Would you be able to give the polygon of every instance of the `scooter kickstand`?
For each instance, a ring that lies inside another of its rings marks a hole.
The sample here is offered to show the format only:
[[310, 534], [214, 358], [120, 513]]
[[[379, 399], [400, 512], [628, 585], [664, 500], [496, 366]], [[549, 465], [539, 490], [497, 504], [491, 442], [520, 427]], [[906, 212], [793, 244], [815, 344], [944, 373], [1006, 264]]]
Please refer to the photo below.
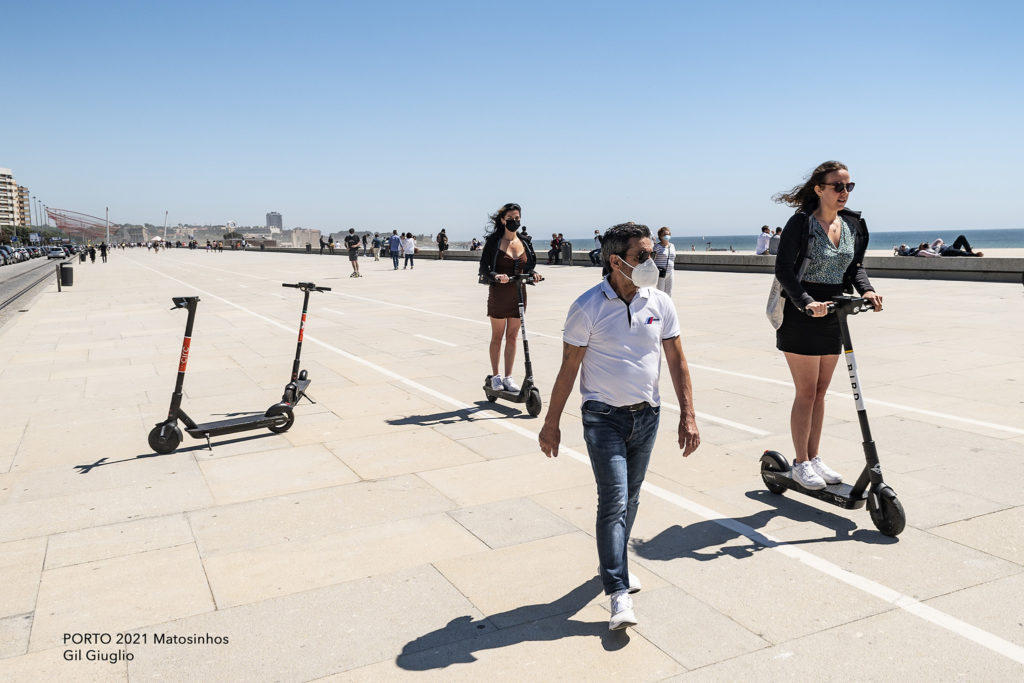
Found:
[[308, 400], [313, 404], [314, 404], [318, 403], [310, 397], [307, 393], [303, 392], [302, 397], [302, 398], [306, 398]]
[[207, 444], [208, 450], [212, 452], [212, 445], [210, 441], [210, 437], [209, 433], [204, 433], [204, 435], [207, 441]]

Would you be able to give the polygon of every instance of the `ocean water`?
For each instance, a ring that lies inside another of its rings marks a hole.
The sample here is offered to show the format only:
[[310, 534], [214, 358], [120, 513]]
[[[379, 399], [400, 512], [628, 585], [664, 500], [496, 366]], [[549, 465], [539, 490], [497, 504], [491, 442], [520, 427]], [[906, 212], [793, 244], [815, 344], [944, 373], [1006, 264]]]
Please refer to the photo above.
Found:
[[[973, 249], [1024, 248], [1024, 229], [978, 229], [961, 231], [951, 230], [902, 231], [870, 231], [869, 249], [877, 250], [890, 249], [895, 245], [905, 244], [915, 246], [923, 242], [931, 242], [940, 236], [950, 246], [959, 234], [964, 234]], [[697, 251], [720, 250], [752, 253], [755, 249], [759, 231], [748, 234], [738, 235], [718, 235], [672, 236], [671, 241], [679, 252]], [[574, 251], [588, 251], [593, 248], [593, 236], [571, 239]], [[546, 240], [539, 243], [546, 247]]]

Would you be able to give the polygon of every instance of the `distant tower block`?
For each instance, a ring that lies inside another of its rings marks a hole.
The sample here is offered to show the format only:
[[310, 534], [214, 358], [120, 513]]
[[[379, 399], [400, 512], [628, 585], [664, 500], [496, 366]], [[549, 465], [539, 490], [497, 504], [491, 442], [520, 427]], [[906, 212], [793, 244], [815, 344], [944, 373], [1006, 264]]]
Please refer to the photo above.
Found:
[[283, 229], [283, 222], [281, 214], [277, 212], [270, 212], [266, 214], [266, 227], [271, 228]]

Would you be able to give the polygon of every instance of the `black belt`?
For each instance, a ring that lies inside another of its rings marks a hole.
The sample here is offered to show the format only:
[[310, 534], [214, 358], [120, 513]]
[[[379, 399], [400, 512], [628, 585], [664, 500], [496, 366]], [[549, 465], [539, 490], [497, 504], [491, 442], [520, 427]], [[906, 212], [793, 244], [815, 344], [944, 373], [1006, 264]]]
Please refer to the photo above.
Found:
[[619, 406], [619, 408], [633, 412], [645, 409], [650, 405], [646, 402], [640, 402], [635, 404], [623, 406]]

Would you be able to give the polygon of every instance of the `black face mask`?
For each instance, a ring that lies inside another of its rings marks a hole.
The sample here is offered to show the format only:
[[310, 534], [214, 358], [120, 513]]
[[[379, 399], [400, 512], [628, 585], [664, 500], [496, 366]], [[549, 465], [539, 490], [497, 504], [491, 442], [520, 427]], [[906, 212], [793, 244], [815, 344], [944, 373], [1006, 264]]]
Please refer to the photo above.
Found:
[[506, 229], [514, 232], [518, 230], [521, 224], [520, 220], [516, 219], [510, 219], [505, 221], [505, 225]]

